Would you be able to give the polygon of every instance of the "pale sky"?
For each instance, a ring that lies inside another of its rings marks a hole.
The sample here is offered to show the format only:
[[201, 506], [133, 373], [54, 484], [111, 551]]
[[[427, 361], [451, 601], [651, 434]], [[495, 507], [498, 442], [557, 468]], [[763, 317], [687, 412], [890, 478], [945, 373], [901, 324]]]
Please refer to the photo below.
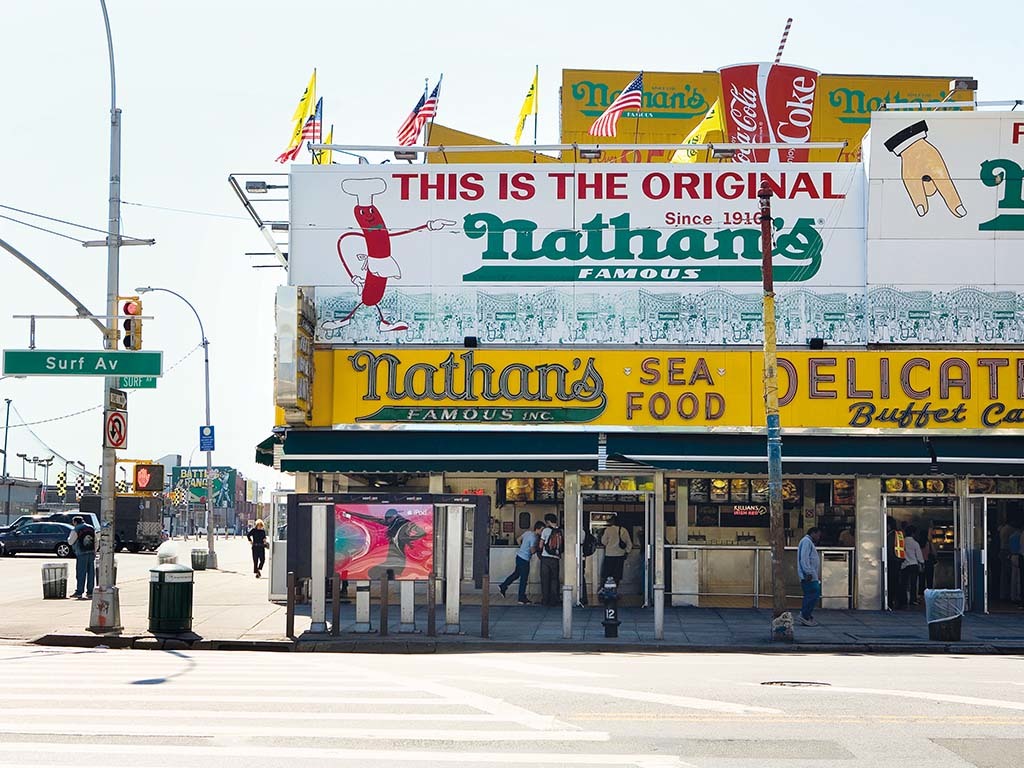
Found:
[[[438, 122], [499, 140], [509, 140], [535, 64], [540, 65], [540, 143], [558, 141], [558, 88], [563, 68], [696, 71], [773, 58], [787, 16], [795, 17], [784, 59], [828, 73], [970, 75], [980, 80], [980, 100], [1024, 98], [1019, 64], [1024, 5], [1008, 0], [820, 3], [550, 2], [318, 2], [109, 0], [123, 131], [123, 234], [157, 239], [156, 246], [121, 249], [121, 294], [139, 285], [167, 286], [190, 298], [203, 319], [211, 343], [212, 421], [217, 429], [216, 465], [231, 465], [268, 486], [291, 480], [253, 463], [254, 448], [272, 429], [273, 291], [286, 277], [280, 269], [252, 269], [269, 260], [244, 255], [267, 247], [226, 184], [229, 172], [282, 172], [273, 160], [288, 142], [293, 107], [315, 66], [326, 124], [335, 124], [335, 143], [388, 144], [422, 89], [423, 78], [445, 73]], [[106, 229], [109, 149], [109, 84], [106, 42], [99, 0], [1, 0], [0, 61], [3, 117], [0, 121], [0, 204]], [[164, 351], [165, 375], [155, 390], [137, 391], [129, 400], [129, 446], [120, 456], [150, 460], [174, 452], [196, 465], [206, 460], [197, 450], [199, 425], [204, 422], [203, 372], [199, 330], [188, 307], [165, 293], [145, 296], [144, 349]], [[8, 472], [21, 474], [20, 453], [85, 462], [95, 472], [101, 453], [101, 379], [0, 380], [0, 398], [12, 398]], [[0, 219], [0, 236], [43, 266], [95, 312], [104, 311], [106, 252]], [[3, 348], [28, 348], [28, 325], [11, 314], [72, 314], [68, 302], [8, 254], [0, 251], [0, 338]], [[39, 321], [36, 341], [39, 348], [100, 349], [99, 334], [88, 321]], [[0, 213], [90, 240], [104, 237], [0, 209]], [[47, 447], [20, 424], [23, 417]], [[49, 479], [64, 467], [57, 459]]]

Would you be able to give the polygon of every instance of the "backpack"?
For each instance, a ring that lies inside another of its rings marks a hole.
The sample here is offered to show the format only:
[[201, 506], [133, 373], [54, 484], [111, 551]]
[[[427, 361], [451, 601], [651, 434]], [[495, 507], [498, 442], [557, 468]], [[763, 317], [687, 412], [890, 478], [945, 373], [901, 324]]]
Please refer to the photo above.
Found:
[[544, 543], [543, 551], [546, 555], [559, 556], [564, 552], [564, 535], [562, 529], [558, 528], [554, 528], [547, 539]]
[[582, 553], [585, 558], [593, 555], [597, 549], [598, 541], [596, 537], [589, 531], [586, 531], [582, 545]]
[[87, 552], [91, 552], [95, 550], [95, 531], [92, 526], [83, 523], [76, 529], [77, 533], [77, 542], [80, 551]]

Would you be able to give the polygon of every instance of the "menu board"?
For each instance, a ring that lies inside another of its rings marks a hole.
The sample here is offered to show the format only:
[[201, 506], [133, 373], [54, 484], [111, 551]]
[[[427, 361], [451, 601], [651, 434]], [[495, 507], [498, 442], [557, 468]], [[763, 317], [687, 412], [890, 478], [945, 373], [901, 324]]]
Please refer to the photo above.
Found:
[[730, 481], [730, 500], [733, 502], [746, 502], [750, 500], [750, 484], [748, 480], [744, 478], [735, 478]]
[[535, 500], [539, 502], [564, 500], [564, 480], [561, 478], [549, 477], [536, 478], [534, 485], [535, 493]]
[[769, 500], [769, 481], [766, 479], [754, 479], [750, 481], [750, 501], [757, 503], [767, 503]]
[[710, 501], [720, 503], [729, 502], [729, 482], [727, 479], [715, 478], [711, 480], [710, 489]]
[[950, 478], [912, 478], [884, 478], [882, 484], [884, 493], [927, 494], [955, 494], [955, 481]]
[[534, 500], [534, 478], [508, 478], [506, 481], [506, 492], [505, 497], [507, 502], [529, 502]]
[[689, 500], [692, 502], [707, 502], [711, 499], [709, 495], [710, 489], [709, 482], [707, 479], [700, 478], [689, 480]]
[[832, 504], [837, 506], [842, 505], [851, 505], [855, 504], [855, 481], [848, 479], [835, 479], [832, 484]]

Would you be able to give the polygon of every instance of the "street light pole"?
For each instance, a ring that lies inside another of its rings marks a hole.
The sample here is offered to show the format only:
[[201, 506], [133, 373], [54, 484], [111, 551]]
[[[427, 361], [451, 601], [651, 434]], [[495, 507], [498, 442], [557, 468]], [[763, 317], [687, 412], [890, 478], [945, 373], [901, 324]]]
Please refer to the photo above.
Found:
[[[118, 590], [114, 582], [113, 538], [115, 511], [115, 484], [116, 450], [108, 446], [105, 434], [102, 451], [100, 520], [101, 526], [97, 542], [98, 573], [90, 615], [89, 631], [98, 632], [121, 632]], [[107, 245], [107, 330], [106, 349], [116, 350], [118, 346], [118, 304], [120, 227], [121, 133], [121, 110], [117, 108], [115, 69], [111, 30], [105, 0], [100, 0], [107, 37], [111, 93], [109, 179]], [[116, 389], [119, 382], [117, 377], [105, 377], [103, 388], [104, 410], [109, 406], [111, 389]]]
[[[140, 294], [151, 292], [165, 292], [175, 296], [184, 302], [192, 311], [199, 325], [201, 340], [204, 351], [205, 405], [206, 426], [211, 425], [210, 384], [209, 351], [209, 343], [199, 314], [191, 302], [179, 293], [170, 289], [157, 287], [138, 287], [135, 291]], [[207, 567], [211, 569], [218, 569], [218, 563], [215, 550], [214, 521], [213, 481], [212, 464], [212, 451], [206, 450], [206, 499], [208, 558]]]
[[775, 300], [772, 267], [773, 240], [772, 235], [771, 202], [772, 192], [766, 181], [758, 192], [761, 222], [764, 335], [764, 356], [763, 371], [766, 423], [769, 490], [770, 538], [773, 607], [771, 633], [772, 641], [793, 641], [792, 615], [786, 609], [783, 560], [785, 551], [783, 517], [781, 431], [779, 408], [777, 370], [777, 342]]
[[48, 475], [50, 466], [54, 463], [54, 456], [52, 456], [47, 459], [40, 461], [44, 468], [44, 480], [42, 490], [40, 496], [40, 503], [46, 503], [46, 495], [48, 487]]

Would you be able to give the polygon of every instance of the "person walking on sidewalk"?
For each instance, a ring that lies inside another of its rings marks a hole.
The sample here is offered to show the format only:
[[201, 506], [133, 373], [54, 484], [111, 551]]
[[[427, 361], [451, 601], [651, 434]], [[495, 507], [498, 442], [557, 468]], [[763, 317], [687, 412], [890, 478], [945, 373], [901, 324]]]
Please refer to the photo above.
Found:
[[803, 600], [799, 620], [805, 626], [817, 626], [818, 622], [813, 617], [813, 612], [821, 595], [820, 568], [820, 561], [816, 546], [821, 540], [821, 530], [817, 527], [811, 527], [799, 542], [797, 555], [798, 563], [798, 575], [800, 579], [803, 592]]
[[87, 524], [82, 516], [75, 516], [72, 521], [74, 526], [68, 537], [68, 544], [71, 545], [76, 558], [76, 590], [71, 597], [78, 599], [92, 597], [95, 577], [95, 531], [93, 527]]
[[901, 579], [900, 583], [901, 595], [905, 600], [905, 604], [912, 606], [918, 605], [918, 580], [921, 569], [925, 562], [920, 545], [916, 539], [917, 529], [912, 525], [905, 530], [905, 557], [901, 566]]
[[618, 515], [613, 515], [601, 536], [601, 542], [604, 548], [604, 557], [600, 577], [600, 584], [604, 584], [609, 576], [613, 578], [617, 585], [621, 585], [625, 561], [632, 548], [631, 538], [627, 530], [619, 525]]
[[558, 526], [557, 516], [552, 513], [547, 513], [544, 518], [545, 526], [541, 531], [540, 540], [540, 568], [542, 595], [542, 604], [546, 606], [557, 606], [559, 602], [559, 594], [560, 580], [559, 576], [560, 560], [564, 544], [562, 530]]
[[267, 534], [262, 519], [257, 519], [253, 528], [248, 531], [247, 538], [251, 544], [252, 548], [252, 555], [255, 577], [259, 579], [265, 563], [266, 551], [269, 545], [267, 541]]
[[543, 522], [539, 521], [534, 524], [533, 530], [524, 531], [520, 540], [520, 546], [515, 559], [515, 569], [499, 586], [499, 593], [505, 598], [508, 587], [518, 579], [519, 583], [518, 590], [518, 603], [525, 606], [531, 602], [527, 597], [527, 587], [532, 556], [537, 552], [540, 538], [540, 533], [545, 526]]

